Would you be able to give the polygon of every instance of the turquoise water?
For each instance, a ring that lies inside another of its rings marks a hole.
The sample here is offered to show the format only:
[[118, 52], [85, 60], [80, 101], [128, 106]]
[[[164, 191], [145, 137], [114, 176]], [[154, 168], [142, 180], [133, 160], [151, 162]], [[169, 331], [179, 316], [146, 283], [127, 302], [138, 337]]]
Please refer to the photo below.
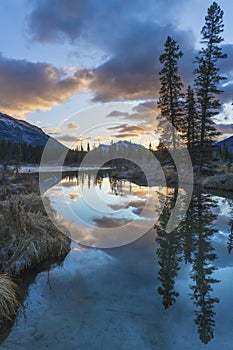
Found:
[[[233, 323], [233, 303], [232, 299], [233, 285], [233, 262], [231, 250], [233, 246], [233, 200], [217, 195], [195, 193], [185, 219], [173, 233], [167, 233], [164, 229], [174, 203], [177, 192], [173, 189], [166, 190], [155, 187], [153, 200], [161, 201], [161, 196], [166, 196], [165, 206], [159, 221], [142, 237], [127, 245], [110, 249], [98, 249], [88, 248], [72, 242], [71, 250], [61, 266], [53, 266], [50, 270], [39, 273], [29, 288], [28, 295], [19, 311], [17, 319], [7, 339], [0, 348], [16, 350], [27, 349], [62, 349], [118, 349], [156, 349], [212, 349], [232, 349]], [[100, 222], [96, 218], [103, 218], [95, 209], [85, 208], [84, 200], [79, 204], [81, 185], [87, 193], [97, 187], [107, 213], [101, 223], [111, 226], [110, 218], [121, 226], [126, 219], [134, 220], [136, 215], [140, 217], [143, 201], [149, 190], [123, 181], [116, 182], [112, 188], [112, 181], [106, 175], [97, 185], [89, 175], [82, 178], [69, 177], [50, 189], [49, 195], [55, 208], [61, 189], [77, 213], [82, 206], [82, 224], [84, 228], [90, 221], [97, 226]], [[59, 207], [64, 218], [69, 218], [69, 214]], [[111, 208], [106, 209], [107, 197], [111, 203]]]

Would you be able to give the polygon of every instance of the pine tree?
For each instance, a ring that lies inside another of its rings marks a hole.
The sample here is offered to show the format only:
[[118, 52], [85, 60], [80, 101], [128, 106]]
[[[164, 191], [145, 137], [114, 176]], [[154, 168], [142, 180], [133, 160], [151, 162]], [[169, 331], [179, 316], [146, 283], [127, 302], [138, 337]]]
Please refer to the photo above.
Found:
[[218, 134], [215, 128], [214, 117], [219, 111], [221, 105], [216, 96], [222, 92], [217, 85], [224, 79], [226, 79], [219, 74], [219, 67], [216, 65], [218, 60], [227, 57], [222, 51], [220, 44], [223, 40], [221, 34], [223, 31], [224, 26], [223, 21], [223, 12], [218, 4], [215, 2], [209, 7], [207, 16], [205, 18], [205, 24], [201, 31], [203, 48], [200, 50], [199, 55], [196, 59], [198, 66], [195, 72], [196, 76], [195, 83], [197, 97], [197, 101], [199, 105], [200, 121], [200, 144], [199, 150], [200, 156], [199, 158], [198, 171], [201, 175], [203, 164], [210, 155], [209, 154], [214, 139]]
[[192, 86], [188, 86], [186, 97], [185, 107], [186, 115], [186, 124], [187, 122], [186, 128], [185, 135], [187, 142], [187, 146], [189, 150], [192, 150], [196, 143], [199, 138], [199, 131], [200, 131], [198, 127], [198, 116], [194, 91], [191, 87]]
[[177, 148], [177, 142], [174, 128], [169, 127], [170, 124], [164, 125], [164, 118], [166, 118], [175, 128], [180, 129], [180, 120], [183, 113], [181, 101], [183, 97], [182, 90], [183, 85], [180, 77], [178, 73], [178, 61], [183, 55], [182, 51], [180, 51], [179, 46], [170, 36], [168, 36], [164, 46], [164, 53], [160, 57], [160, 63], [163, 64], [163, 67], [159, 74], [160, 74], [160, 79], [161, 87], [159, 92], [160, 98], [159, 96], [158, 107], [160, 108], [163, 119], [159, 122], [159, 127], [162, 131], [162, 135], [161, 137], [162, 141], [166, 139], [166, 144], [170, 144], [173, 146], [173, 150]]

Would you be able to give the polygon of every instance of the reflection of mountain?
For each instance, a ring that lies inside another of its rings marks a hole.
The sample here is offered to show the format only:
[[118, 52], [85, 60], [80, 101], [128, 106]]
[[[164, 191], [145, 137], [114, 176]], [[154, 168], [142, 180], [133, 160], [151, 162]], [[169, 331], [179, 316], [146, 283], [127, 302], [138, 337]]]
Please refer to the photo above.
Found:
[[217, 257], [213, 247], [211, 239], [216, 230], [212, 227], [212, 223], [215, 219], [215, 216], [210, 209], [216, 205], [209, 195], [199, 193], [194, 194], [185, 218], [176, 230], [170, 233], [166, 232], [166, 225], [174, 205], [177, 194], [175, 189], [173, 193], [169, 191], [157, 231], [157, 238], [158, 246], [157, 251], [160, 268], [158, 280], [162, 285], [157, 289], [162, 296], [162, 301], [165, 309], [175, 303], [179, 294], [175, 289], [175, 282], [180, 266], [182, 259], [187, 263], [191, 264], [191, 271], [190, 276], [193, 282], [191, 286], [192, 294], [192, 299], [194, 303], [196, 316], [195, 321], [197, 325], [200, 339], [203, 343], [208, 343], [214, 336], [214, 328], [215, 324], [214, 317], [214, 305], [219, 301], [212, 294], [214, 284], [218, 282], [212, 275], [215, 270], [214, 263]]

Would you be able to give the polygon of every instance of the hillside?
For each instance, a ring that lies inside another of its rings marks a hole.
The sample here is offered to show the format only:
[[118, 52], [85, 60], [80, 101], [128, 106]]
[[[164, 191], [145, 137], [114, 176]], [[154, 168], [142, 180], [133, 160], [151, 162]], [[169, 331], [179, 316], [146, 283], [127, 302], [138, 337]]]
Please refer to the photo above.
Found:
[[[12, 117], [5, 114], [0, 113], [0, 141], [7, 141], [18, 144], [22, 144], [22, 143], [33, 146], [33, 147], [38, 146], [44, 146], [51, 137], [46, 134], [38, 127], [27, 122], [22, 120], [18, 120]], [[54, 145], [63, 146], [59, 142], [54, 139]]]
[[223, 146], [225, 145], [230, 153], [233, 153], [233, 136], [230, 136], [230, 137], [219, 142], [218, 141], [218, 145], [222, 147]]

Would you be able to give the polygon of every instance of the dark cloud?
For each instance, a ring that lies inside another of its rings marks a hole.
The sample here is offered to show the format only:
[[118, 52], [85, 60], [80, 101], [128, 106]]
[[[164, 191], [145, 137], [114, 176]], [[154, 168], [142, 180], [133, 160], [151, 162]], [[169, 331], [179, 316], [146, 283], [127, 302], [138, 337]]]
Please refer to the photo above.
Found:
[[[106, 1], [92, 0], [43, 0], [39, 1], [33, 0], [29, 2], [30, 10], [27, 20], [32, 38], [41, 42], [54, 42], [68, 40], [75, 43], [75, 47], [92, 48], [88, 54], [92, 55], [95, 50], [105, 57], [105, 61], [95, 67], [79, 69], [73, 74], [66, 75], [67, 71], [59, 69], [47, 63], [31, 63], [24, 60], [7, 59], [0, 55], [0, 103], [3, 112], [22, 115], [28, 111], [49, 109], [68, 100], [70, 96], [83, 91], [92, 91], [94, 96], [93, 101], [105, 102], [115, 100], [157, 99], [160, 85], [158, 72], [162, 69], [159, 60], [167, 35], [171, 36], [179, 43], [184, 55], [180, 60], [180, 73], [186, 86], [193, 80], [194, 60], [197, 53], [194, 47], [194, 40], [191, 32], [177, 30], [176, 13], [184, 0], [126, 0], [110, 0]], [[144, 121], [153, 124], [153, 116], [135, 110], [135, 113], [129, 114], [116, 111], [109, 113], [109, 117], [120, 117], [126, 120]], [[233, 71], [233, 45], [224, 45], [224, 50], [228, 55], [228, 59], [222, 61], [221, 66], [222, 73], [227, 75]], [[223, 102], [231, 101], [233, 94], [233, 84], [230, 79], [228, 84], [224, 88], [225, 93], [220, 96]]]
[[56, 137], [57, 140], [65, 142], [73, 142], [78, 141], [80, 140], [76, 137], [78, 136], [66, 135], [63, 135]]
[[172, 22], [170, 16], [172, 13], [172, 19], [176, 24], [176, 13], [175, 9], [180, 7], [184, 0], [126, 0], [110, 0], [106, 1], [92, 0], [41, 0], [39, 1], [33, 0], [28, 1], [31, 11], [28, 17], [28, 22], [30, 33], [34, 39], [43, 42], [59, 41], [67, 39], [72, 42], [82, 38], [96, 45], [107, 48], [116, 46], [119, 39], [127, 33], [131, 24], [131, 20], [135, 19], [139, 22], [143, 20], [146, 21], [159, 22], [163, 24]]
[[0, 93], [0, 98], [1, 112], [10, 113], [21, 115], [28, 111], [50, 109], [51, 107], [64, 102], [72, 95], [81, 91], [85, 90], [86, 81], [90, 79], [90, 73], [84, 69], [78, 71], [72, 76], [66, 76], [64, 72], [50, 64], [44, 63], [32, 63], [25, 60], [18, 60], [5, 58], [0, 53], [0, 84], [1, 88]]
[[[156, 102], [154, 101], [149, 101], [145, 103], [140, 103], [136, 106], [133, 109], [133, 113], [126, 113], [118, 111], [114, 111], [107, 116], [109, 117], [113, 117], [118, 116], [118, 119], [121, 119], [137, 123], [137, 127], [140, 127], [143, 131], [143, 129], [147, 129], [151, 130], [156, 124], [156, 118], [159, 113], [156, 106]], [[129, 124], [125, 124], [123, 125], [127, 125]], [[118, 125], [117, 128], [119, 127]]]
[[31, 33], [34, 39], [43, 42], [48, 42], [59, 41], [65, 37], [69, 37], [72, 41], [80, 36], [87, 18], [91, 18], [89, 3], [90, 2], [81, 0], [76, 1], [70, 0], [65, 1], [61, 0], [52, 0], [48, 1], [42, 0], [39, 3], [33, 0], [34, 8], [28, 19], [28, 21]]
[[113, 111], [109, 113], [106, 117], [122, 117], [122, 116], [124, 117], [129, 115], [129, 113], [125, 112], [117, 111]]
[[144, 131], [143, 128], [138, 125], [131, 125], [125, 124], [121, 124], [121, 125], [113, 127], [109, 127], [108, 130], [115, 130], [122, 134], [123, 133], [138, 133], [142, 134], [145, 133], [145, 129]]
[[123, 226], [131, 222], [131, 220], [123, 219], [115, 219], [107, 217], [100, 218], [94, 217], [93, 216], [92, 220], [96, 225], [98, 227], [109, 228], [113, 228]]
[[223, 44], [222, 47], [223, 52], [226, 54], [227, 54], [227, 58], [220, 60], [219, 65], [219, 66], [221, 70], [221, 74], [224, 75], [228, 75], [230, 71], [231, 73], [231, 77], [233, 74], [233, 59], [232, 61], [233, 53], [233, 44]]
[[169, 26], [164, 27], [152, 22], [142, 22], [134, 21], [129, 30], [125, 35], [118, 43], [112, 57], [97, 68], [93, 70], [94, 77], [90, 85], [90, 89], [95, 93], [94, 101], [99, 101], [124, 100], [149, 99], [158, 98], [158, 91], [160, 86], [159, 75], [161, 68], [159, 57], [163, 50], [163, 46], [168, 34], [180, 43], [180, 47], [186, 52], [180, 61], [180, 72], [186, 85], [192, 81], [192, 72], [194, 68], [193, 61], [196, 54], [192, 46], [193, 39], [190, 33], [176, 31], [173, 27]]
[[141, 134], [133, 133], [122, 133], [118, 134], [114, 134], [110, 136], [113, 138], [126, 139], [135, 137], [139, 137], [140, 135]]
[[109, 58], [102, 64], [88, 71], [89, 77], [89, 88], [95, 94], [93, 101], [130, 100], [152, 98], [158, 98], [159, 81], [158, 74], [161, 68], [159, 61], [159, 57], [162, 52], [164, 42], [169, 34], [180, 43], [181, 48], [186, 52], [181, 61], [181, 70], [185, 82], [189, 83], [192, 78], [193, 65], [192, 64], [195, 54], [193, 47], [193, 38], [191, 33], [176, 30], [174, 26], [170, 24], [171, 20], [169, 16], [173, 14], [172, 20], [176, 26], [176, 9], [181, 5], [181, 1], [174, 1], [130, 0], [126, 1], [118, 0], [100, 1], [88, 0], [70, 0], [64, 1], [58, 0], [44, 1], [33, 1], [33, 9], [29, 18], [30, 29], [34, 39], [42, 41], [62, 40], [66, 38], [72, 41], [76, 41], [84, 46], [92, 45], [93, 49], [98, 48], [101, 53], [105, 53]]

